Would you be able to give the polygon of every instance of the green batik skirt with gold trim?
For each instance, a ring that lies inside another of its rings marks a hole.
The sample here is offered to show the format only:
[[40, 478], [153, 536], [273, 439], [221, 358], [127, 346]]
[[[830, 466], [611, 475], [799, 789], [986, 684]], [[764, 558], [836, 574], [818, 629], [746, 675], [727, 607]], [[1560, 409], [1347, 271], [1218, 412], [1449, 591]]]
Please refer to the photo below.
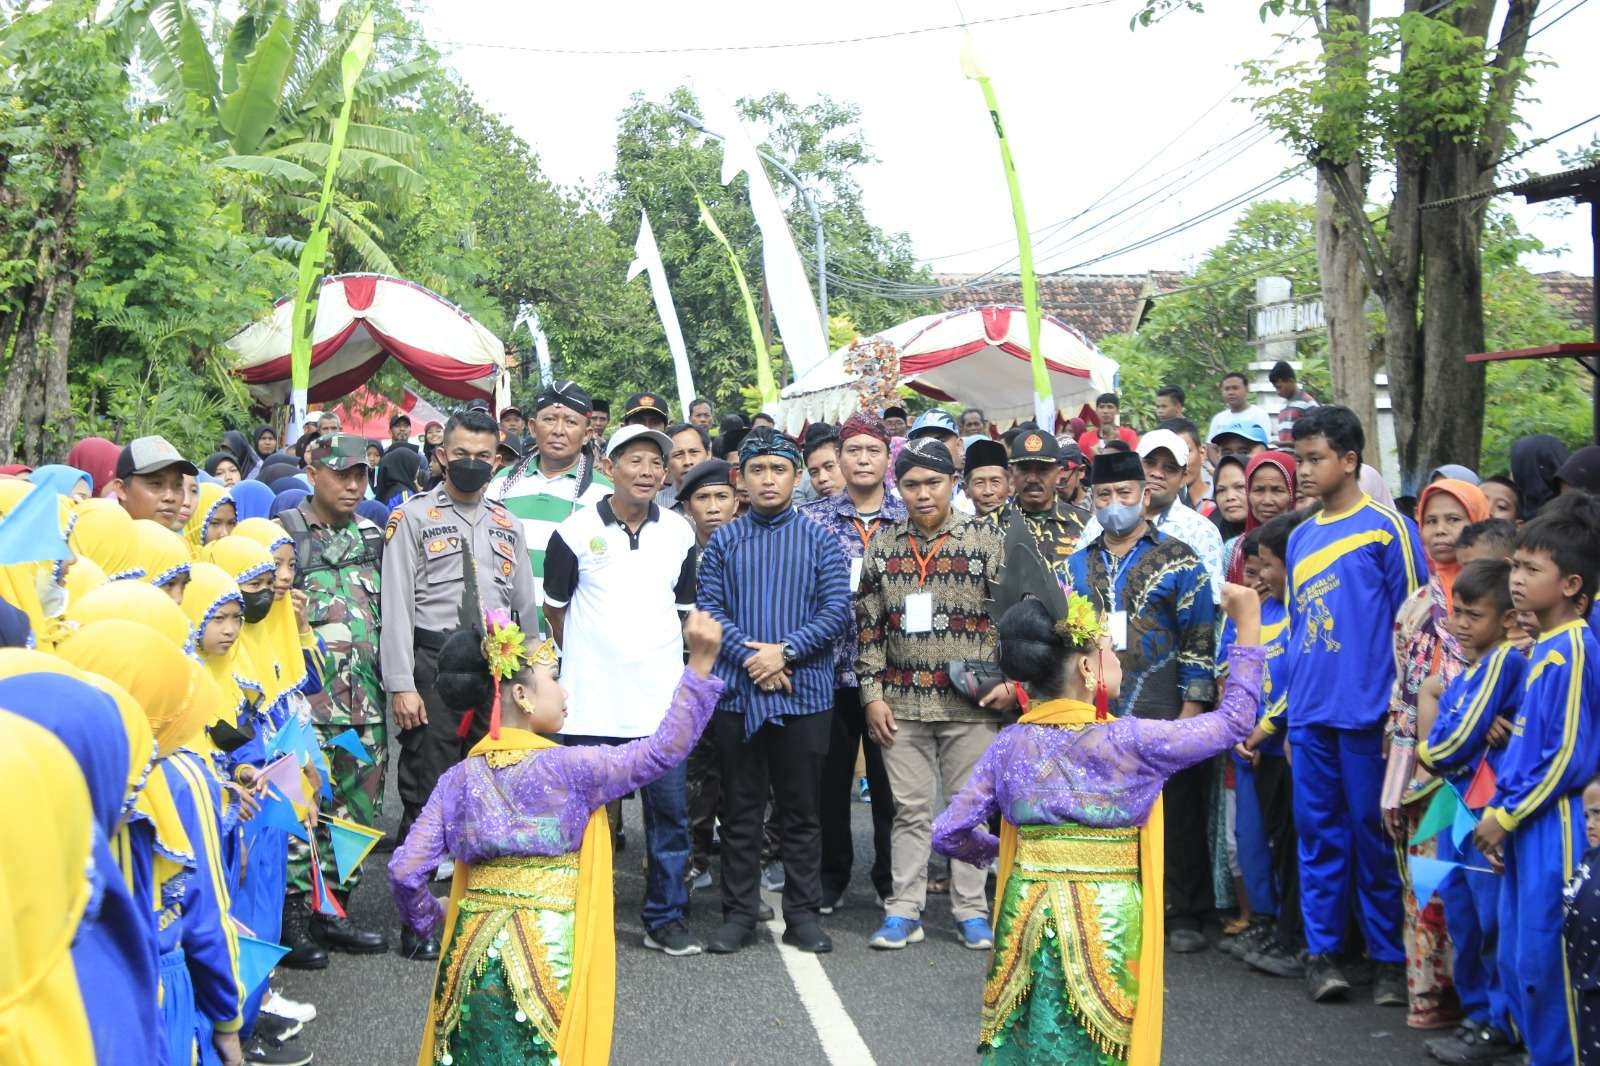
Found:
[[998, 914], [995, 950], [984, 992], [980, 1049], [986, 1063], [1049, 1063], [1061, 1066], [1109, 1066], [1126, 1062], [1138, 992], [1136, 968], [1142, 941], [1142, 894], [1139, 881], [1139, 830], [1066, 826], [1019, 826], [1017, 851]]
[[434, 994], [434, 1062], [443, 1066], [557, 1066], [556, 1041], [571, 980], [578, 867], [576, 852], [554, 857], [526, 856], [496, 858], [473, 866], [460, 902], [448, 951], [438, 972]]

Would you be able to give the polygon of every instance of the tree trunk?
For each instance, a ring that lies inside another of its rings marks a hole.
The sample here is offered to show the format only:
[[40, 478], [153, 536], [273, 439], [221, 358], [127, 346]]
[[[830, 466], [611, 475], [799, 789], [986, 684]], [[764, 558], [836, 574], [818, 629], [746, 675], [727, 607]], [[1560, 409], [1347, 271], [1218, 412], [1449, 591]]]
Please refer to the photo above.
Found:
[[[1409, 479], [1412, 466], [1407, 457], [1415, 454], [1415, 442], [1422, 413], [1423, 365], [1423, 340], [1419, 309], [1421, 289], [1421, 211], [1423, 178], [1426, 168], [1414, 152], [1398, 152], [1394, 195], [1387, 221], [1386, 263], [1382, 293], [1385, 317], [1385, 351], [1391, 408], [1401, 475], [1402, 495], [1415, 490]], [[1370, 460], [1376, 457], [1376, 433], [1368, 433]]]
[[[1367, 326], [1363, 309], [1365, 290], [1359, 243], [1362, 236], [1340, 207], [1331, 177], [1325, 171], [1338, 167], [1336, 163], [1318, 163], [1316, 239], [1317, 254], [1328, 340], [1328, 360], [1333, 392], [1332, 401], [1352, 408], [1366, 426], [1376, 426], [1375, 359], [1369, 345]], [[1359, 160], [1342, 167], [1346, 180], [1363, 192], [1367, 183]]]

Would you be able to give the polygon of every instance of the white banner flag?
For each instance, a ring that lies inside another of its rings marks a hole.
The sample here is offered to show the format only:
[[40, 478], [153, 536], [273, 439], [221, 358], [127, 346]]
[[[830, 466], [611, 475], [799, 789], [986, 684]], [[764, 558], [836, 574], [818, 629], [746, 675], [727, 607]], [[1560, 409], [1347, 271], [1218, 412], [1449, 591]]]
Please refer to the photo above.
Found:
[[666, 335], [668, 346], [673, 358], [678, 393], [684, 421], [689, 421], [689, 408], [696, 396], [685, 344], [657, 244], [646, 212], [641, 209], [640, 228], [635, 247], [636, 257], [629, 266], [626, 280], [631, 282], [641, 271], [648, 273], [654, 303]]
[[521, 304], [512, 328], [513, 336], [517, 328], [525, 325], [533, 341], [542, 385], [547, 386], [553, 382], [553, 371], [548, 342], [537, 313], [530, 304]]
[[829, 354], [827, 338], [822, 327], [815, 299], [786, 219], [754, 145], [731, 103], [714, 90], [701, 93], [707, 128], [723, 138], [724, 159], [721, 180], [725, 186], [742, 171], [748, 176], [751, 204], [762, 239], [762, 259], [769, 300], [794, 381], [825, 360]]

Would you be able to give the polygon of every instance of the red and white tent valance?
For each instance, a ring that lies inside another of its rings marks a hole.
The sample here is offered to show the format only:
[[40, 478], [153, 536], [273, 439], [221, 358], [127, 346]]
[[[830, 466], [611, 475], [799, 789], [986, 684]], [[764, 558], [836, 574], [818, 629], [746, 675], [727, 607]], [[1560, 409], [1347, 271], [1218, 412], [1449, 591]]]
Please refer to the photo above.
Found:
[[[425, 287], [405, 279], [377, 274], [359, 273], [327, 277], [323, 283], [317, 308], [308, 399], [320, 403], [348, 395], [367, 382], [388, 357], [397, 360], [424, 386], [456, 399], [492, 399], [506, 372], [504, 343], [467, 313]], [[291, 378], [290, 345], [293, 296], [278, 300], [268, 317], [247, 327], [226, 342], [236, 355], [234, 370], [261, 398], [282, 402], [288, 399]]]

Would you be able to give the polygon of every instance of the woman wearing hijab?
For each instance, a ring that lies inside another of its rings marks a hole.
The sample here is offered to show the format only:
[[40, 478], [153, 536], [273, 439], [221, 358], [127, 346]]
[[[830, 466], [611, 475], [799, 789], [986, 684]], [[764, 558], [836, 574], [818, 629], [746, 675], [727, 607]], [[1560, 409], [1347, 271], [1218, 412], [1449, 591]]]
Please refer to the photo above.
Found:
[[95, 1062], [95, 1053], [71, 949], [82, 916], [90, 901], [91, 887], [84, 871], [91, 855], [93, 823], [88, 789], [69, 751], [45, 729], [12, 713], [0, 711], [0, 803], [7, 812], [30, 811], [29, 816], [0, 818], [0, 897], [6, 901], [0, 916], [0, 1028], [7, 1062], [39, 1064]]
[[229, 493], [235, 504], [237, 521], [242, 521], [251, 518], [266, 518], [270, 511], [271, 504], [275, 496], [270, 487], [258, 481], [247, 480], [230, 487]]
[[247, 479], [252, 478], [261, 466], [261, 458], [243, 434], [233, 429], [223, 433], [221, 448], [232, 456], [242, 478]]
[[[1259, 453], [1250, 459], [1245, 467], [1245, 485], [1247, 508], [1243, 533], [1247, 534], [1279, 515], [1295, 508], [1297, 488], [1297, 460], [1288, 452], [1271, 450]], [[1227, 581], [1242, 583], [1244, 562], [1241, 541], [1236, 541], [1228, 555]]]
[[357, 513], [381, 528], [385, 527], [391, 515], [391, 509], [381, 502], [375, 499], [362, 500], [356, 507]]
[[227, 489], [221, 485], [204, 483], [199, 486], [198, 502], [194, 511], [184, 528], [183, 535], [192, 556], [196, 555], [201, 547], [213, 540], [231, 534], [237, 522], [237, 508]]
[[259, 456], [266, 456], [278, 451], [278, 438], [276, 432], [271, 426], [263, 424], [255, 427], [251, 435], [251, 439], [254, 449]]
[[420, 491], [421, 456], [411, 448], [394, 448], [387, 452], [380, 463], [374, 498], [393, 509]]
[[217, 451], [208, 456], [202, 465], [202, 469], [208, 474], [216, 478], [225, 486], [231, 487], [244, 480], [242, 471], [237, 461], [229, 451]]
[[160, 1060], [162, 1043], [158, 1015], [157, 951], [151, 925], [134, 900], [108, 843], [121, 827], [128, 801], [130, 746], [116, 702], [110, 695], [71, 675], [67, 665], [56, 659], [47, 672], [10, 673], [11, 663], [0, 664], [0, 705], [50, 731], [73, 756], [87, 786], [94, 821], [90, 862], [91, 895], [71, 948], [98, 1066], [140, 1066]]
[[78, 556], [93, 559], [105, 572], [111, 581], [144, 577], [144, 572], [138, 561], [138, 550], [133, 519], [117, 501], [102, 498], [84, 501], [75, 507], [76, 516], [69, 539], [70, 546]]
[[1554, 436], [1540, 434], [1520, 438], [1513, 442], [1510, 451], [1510, 471], [1519, 497], [1519, 518], [1524, 520], [1532, 519], [1542, 506], [1559, 493], [1556, 474], [1569, 456], [1567, 448]]
[[298, 486], [283, 490], [277, 493], [269, 510], [269, 518], [276, 518], [282, 511], [296, 507], [310, 495], [306, 489]]
[[101, 437], [86, 437], [75, 443], [69, 451], [66, 460], [67, 466], [85, 471], [91, 476], [91, 495], [98, 497], [104, 493], [115, 478], [116, 465], [122, 449], [116, 443]]
[[277, 478], [267, 483], [275, 495], [297, 490], [309, 492], [309, 488], [304, 478], [298, 475], [285, 475]]
[[155, 630], [130, 620], [106, 620], [85, 625], [57, 649], [63, 659], [82, 670], [97, 673], [122, 686], [146, 713], [159, 751], [156, 771], [170, 792], [192, 855], [191, 875], [167, 880], [151, 898], [157, 901], [162, 1015], [169, 1064], [190, 1063], [200, 1048], [207, 1049], [202, 1061], [213, 1062], [211, 1047], [225, 1066], [243, 1063], [238, 1034], [242, 1025], [237, 936], [234, 924], [228, 917], [232, 894], [225, 866], [223, 837], [215, 815], [220, 799], [216, 784], [197, 756], [179, 749], [197, 742], [206, 717], [222, 702], [222, 696], [201, 667]]
[[124, 580], [106, 584], [69, 604], [64, 616], [67, 622], [77, 627], [104, 620], [135, 620], [168, 639], [172, 645], [186, 652], [192, 651], [191, 628], [181, 608], [167, 593], [141, 581]]
[[27, 480], [35, 485], [69, 498], [75, 502], [90, 498], [93, 494], [93, 478], [88, 472], [66, 465], [53, 464], [37, 467], [27, 476]]
[[[1393, 625], [1396, 674], [1389, 711], [1391, 774], [1403, 774], [1408, 781], [1415, 763], [1418, 692], [1427, 677], [1438, 674], [1446, 684], [1467, 665], [1455, 637], [1446, 623], [1451, 612], [1454, 580], [1460, 569], [1454, 547], [1462, 527], [1489, 517], [1488, 500], [1476, 486], [1447, 477], [1424, 487], [1418, 502], [1419, 527], [1431, 578], [1401, 605]], [[1421, 1030], [1455, 1026], [1463, 1016], [1451, 973], [1451, 952], [1440, 899], [1417, 900], [1410, 887], [1406, 854], [1437, 857], [1436, 839], [1407, 845], [1440, 783], [1425, 774], [1426, 782], [1411, 781], [1398, 808], [1384, 809], [1383, 816], [1396, 848], [1404, 887], [1406, 964], [1409, 1005], [1407, 1025]]]

